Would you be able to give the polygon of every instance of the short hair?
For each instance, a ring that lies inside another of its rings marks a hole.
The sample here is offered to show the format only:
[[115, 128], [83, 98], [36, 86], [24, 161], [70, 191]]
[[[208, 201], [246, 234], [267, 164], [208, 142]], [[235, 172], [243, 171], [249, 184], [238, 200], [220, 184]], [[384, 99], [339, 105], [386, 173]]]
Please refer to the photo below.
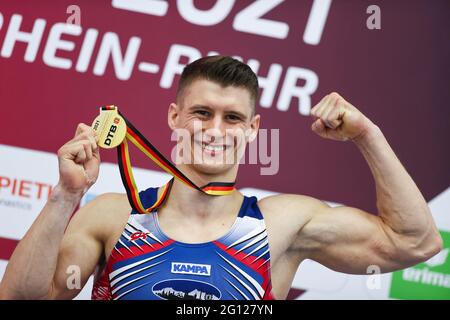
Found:
[[238, 60], [228, 56], [216, 55], [201, 58], [185, 66], [178, 84], [177, 95], [177, 99], [185, 88], [196, 80], [203, 79], [214, 82], [224, 87], [231, 86], [245, 88], [250, 94], [251, 99], [253, 103], [253, 112], [254, 114], [255, 104], [258, 96], [259, 88], [258, 79], [256, 75], [248, 65]]

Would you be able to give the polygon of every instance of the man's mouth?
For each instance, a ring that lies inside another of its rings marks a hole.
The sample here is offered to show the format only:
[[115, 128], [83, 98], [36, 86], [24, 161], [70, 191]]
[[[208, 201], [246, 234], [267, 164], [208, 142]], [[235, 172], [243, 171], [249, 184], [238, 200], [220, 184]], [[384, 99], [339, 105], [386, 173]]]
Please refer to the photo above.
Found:
[[212, 144], [202, 143], [202, 149], [208, 151], [220, 152], [225, 150], [226, 149], [226, 145], [218, 144], [220, 145], [215, 144], [217, 145]]
[[231, 146], [225, 144], [209, 143], [197, 141], [195, 142], [202, 147], [202, 151], [207, 153], [213, 156], [215, 156], [226, 151], [227, 149], [231, 147]]

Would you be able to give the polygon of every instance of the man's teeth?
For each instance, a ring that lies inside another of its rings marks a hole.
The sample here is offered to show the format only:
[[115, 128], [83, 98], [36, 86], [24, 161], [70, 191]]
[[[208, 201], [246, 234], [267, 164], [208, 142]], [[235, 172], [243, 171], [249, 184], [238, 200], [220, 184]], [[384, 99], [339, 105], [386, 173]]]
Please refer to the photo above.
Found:
[[224, 146], [223, 145], [221, 146], [204, 145], [203, 145], [203, 147], [205, 150], [212, 151], [222, 151], [224, 150]]

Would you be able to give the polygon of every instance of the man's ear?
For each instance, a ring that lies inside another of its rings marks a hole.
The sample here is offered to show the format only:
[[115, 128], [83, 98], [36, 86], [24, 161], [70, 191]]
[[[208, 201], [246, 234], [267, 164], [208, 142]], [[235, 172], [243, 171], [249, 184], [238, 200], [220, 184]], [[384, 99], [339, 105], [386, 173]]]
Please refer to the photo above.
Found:
[[260, 116], [261, 115], [257, 114], [253, 116], [253, 117], [250, 124], [250, 134], [248, 137], [248, 142], [252, 142], [257, 136], [260, 124]]
[[174, 130], [177, 128], [178, 122], [179, 111], [180, 107], [175, 103], [171, 103], [169, 106], [168, 111], [168, 124], [171, 129]]

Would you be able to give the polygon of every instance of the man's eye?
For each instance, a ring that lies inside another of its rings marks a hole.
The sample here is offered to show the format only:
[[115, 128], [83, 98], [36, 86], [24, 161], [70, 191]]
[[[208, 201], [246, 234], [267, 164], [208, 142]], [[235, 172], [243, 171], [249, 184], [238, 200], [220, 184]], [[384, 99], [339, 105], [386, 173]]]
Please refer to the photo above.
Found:
[[204, 116], [205, 117], [210, 115], [211, 114], [207, 111], [203, 110], [199, 110], [195, 111], [196, 114], [202, 116]]
[[235, 115], [227, 115], [226, 118], [228, 120], [235, 121], [239, 121], [240, 119], [241, 118]]

